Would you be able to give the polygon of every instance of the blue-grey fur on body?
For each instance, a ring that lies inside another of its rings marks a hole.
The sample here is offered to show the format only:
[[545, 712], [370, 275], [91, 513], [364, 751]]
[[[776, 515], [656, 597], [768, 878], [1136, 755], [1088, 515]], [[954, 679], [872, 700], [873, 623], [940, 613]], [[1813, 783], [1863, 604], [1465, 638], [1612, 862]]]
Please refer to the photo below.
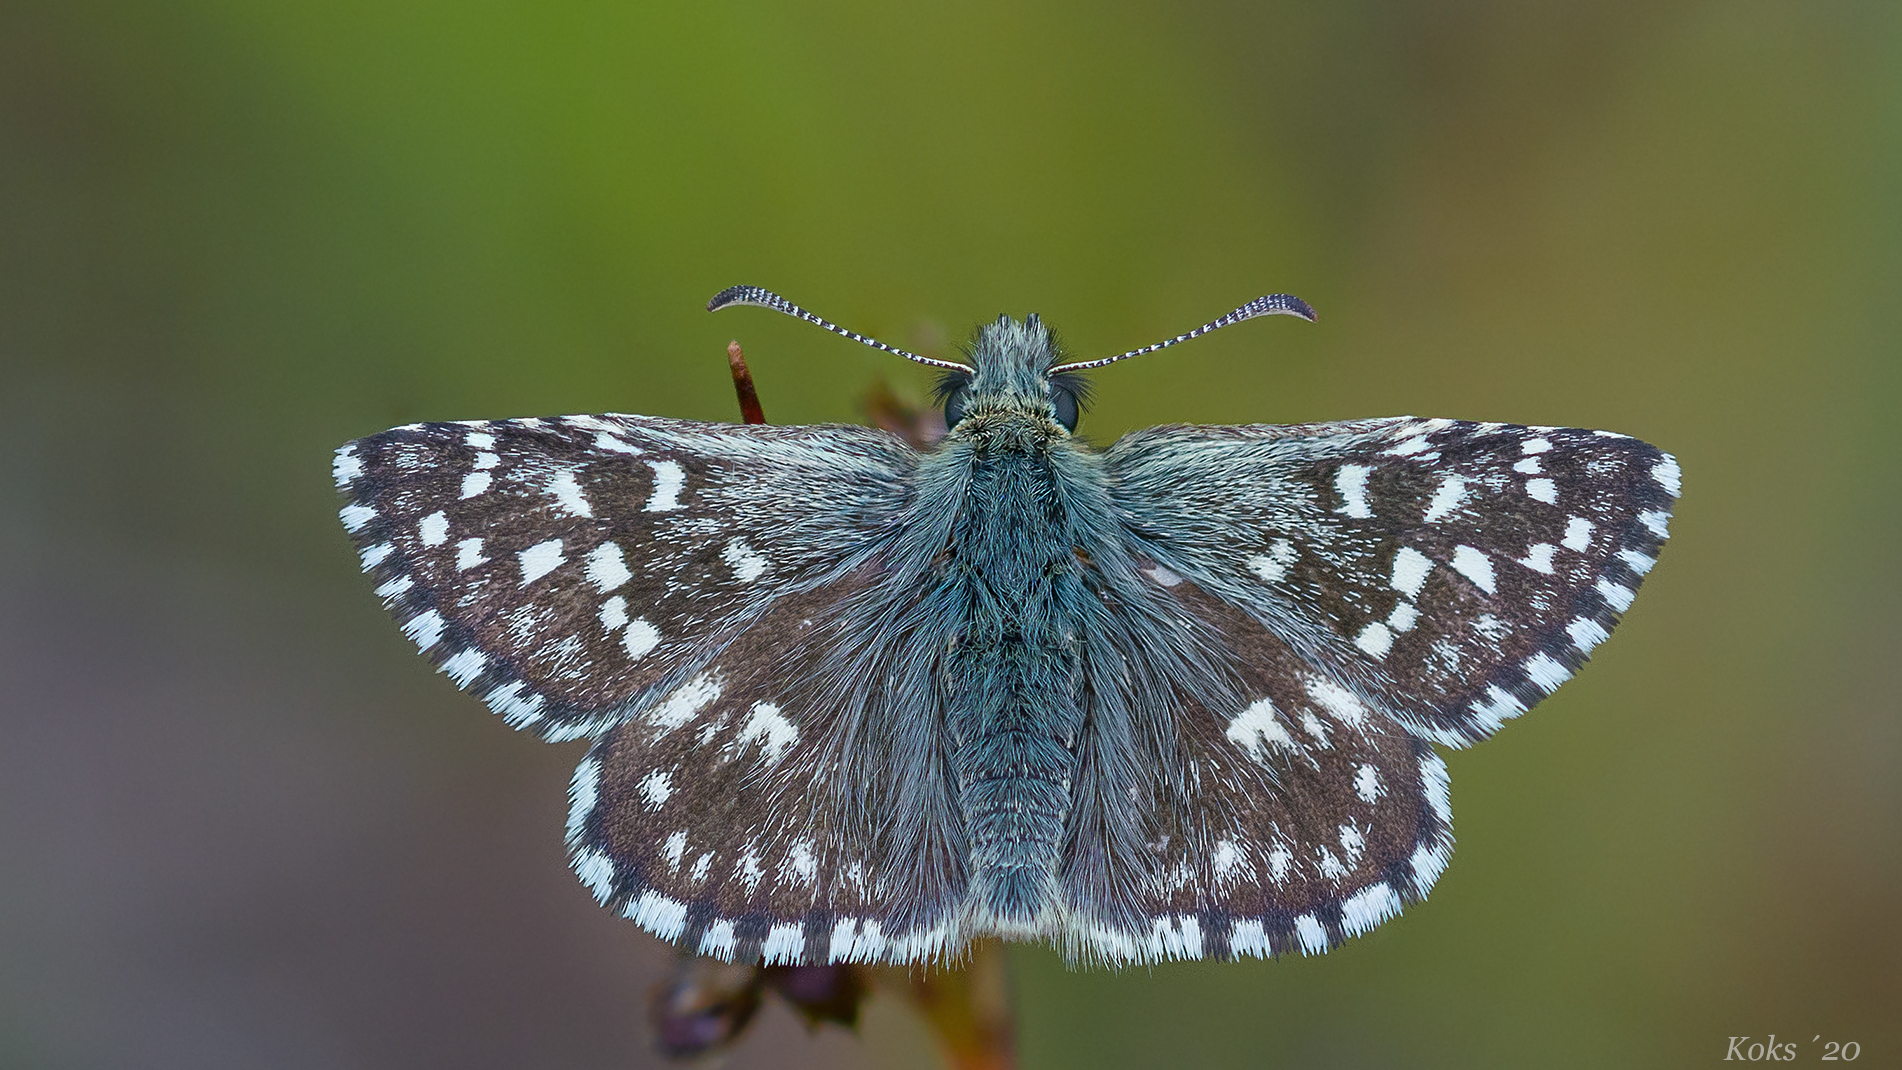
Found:
[[[948, 762], [950, 777], [915, 777], [893, 785], [889, 810], [862, 814], [883, 842], [887, 879], [908, 890], [938, 886], [952, 901], [919, 903], [921, 923], [950, 921], [959, 930], [1064, 937], [1080, 922], [1123, 929], [1140, 923], [1139, 894], [1157, 879], [1144, 847], [1158, 808], [1183, 799], [1184, 785], [1156, 778], [1159, 770], [1175, 770], [1171, 697], [1188, 692], [1215, 709], [1233, 709], [1208, 639], [1149, 593], [1128, 550], [1129, 533], [1114, 513], [1103, 458], [1060, 424], [1046, 370], [1060, 359], [1049, 333], [1034, 315], [1022, 323], [1004, 317], [982, 329], [969, 354], [975, 373], [955, 387], [965, 392], [962, 419], [916, 469], [916, 494], [883, 553], [895, 570], [873, 600], [850, 607], [837, 632], [908, 648], [875, 657], [892, 668], [876, 721], [851, 734], [859, 743], [884, 732], [905, 757], [887, 762], [883, 750], [845, 756], [874, 781]], [[920, 858], [931, 859], [943, 882], [907, 880]], [[946, 781], [955, 785], [956, 801], [933, 795]], [[943, 725], [925, 724], [941, 709]]]

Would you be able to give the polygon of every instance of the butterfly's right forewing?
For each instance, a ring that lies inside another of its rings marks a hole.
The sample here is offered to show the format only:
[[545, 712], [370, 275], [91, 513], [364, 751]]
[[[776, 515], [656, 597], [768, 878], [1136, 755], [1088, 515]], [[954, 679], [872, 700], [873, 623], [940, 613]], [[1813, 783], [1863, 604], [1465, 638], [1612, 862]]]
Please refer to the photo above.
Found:
[[1299, 426], [1161, 427], [1128, 435], [1108, 452], [1112, 491], [1134, 547], [1217, 597], [1249, 613], [1311, 665], [1424, 738], [1459, 746], [1484, 738], [1557, 688], [1609, 634], [1656, 560], [1678, 490], [1679, 468], [1673, 457], [1633, 438], [1588, 430], [1398, 418]]

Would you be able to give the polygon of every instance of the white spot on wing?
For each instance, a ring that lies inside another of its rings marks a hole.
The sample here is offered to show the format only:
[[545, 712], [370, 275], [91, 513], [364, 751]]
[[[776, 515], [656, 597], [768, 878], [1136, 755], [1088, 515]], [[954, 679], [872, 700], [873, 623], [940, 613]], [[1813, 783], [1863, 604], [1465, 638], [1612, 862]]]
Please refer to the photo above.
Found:
[[1450, 802], [1450, 778], [1444, 762], [1438, 755], [1430, 751], [1420, 759], [1419, 766], [1423, 793], [1430, 808], [1442, 826], [1451, 826]]
[[1282, 580], [1298, 555], [1288, 539], [1276, 539], [1270, 546], [1267, 554], [1251, 557], [1248, 562], [1248, 567], [1258, 575], [1264, 583], [1274, 583]]
[[496, 443], [495, 435], [488, 433], [471, 431], [465, 435], [465, 445], [481, 450], [488, 450], [493, 448]]
[[486, 470], [495, 468], [499, 463], [499, 456], [491, 452], [480, 452], [472, 463], [472, 467], [477, 470]]
[[625, 908], [624, 915], [663, 940], [670, 941], [677, 939], [686, 924], [686, 904], [674, 900], [656, 891], [649, 890]]
[[783, 757], [786, 750], [798, 740], [797, 728], [782, 713], [778, 706], [765, 702], [757, 702], [752, 705], [748, 717], [735, 741], [736, 747], [755, 742], [759, 744], [769, 764], [777, 763]]
[[465, 687], [486, 667], [486, 656], [474, 647], [465, 649], [450, 657], [440, 666], [440, 670], [451, 678], [458, 686]]
[[1638, 518], [1641, 523], [1656, 536], [1661, 539], [1668, 537], [1668, 526], [1669, 514], [1662, 511], [1648, 511], [1640, 514]]
[[1401, 912], [1401, 900], [1388, 883], [1381, 882], [1367, 888], [1342, 902], [1342, 925], [1347, 935], [1356, 936], [1366, 932]]
[[663, 845], [663, 856], [670, 871], [677, 872], [682, 857], [686, 849], [687, 837], [685, 830], [677, 830], [668, 836]]
[[492, 482], [492, 476], [487, 471], [478, 471], [467, 474], [462, 481], [460, 491], [460, 498], [467, 499], [482, 494], [489, 488]]
[[1496, 685], [1489, 685], [1483, 701], [1475, 700], [1469, 708], [1479, 722], [1489, 731], [1497, 730], [1506, 720], [1524, 713], [1526, 708], [1515, 696]]
[[1251, 954], [1260, 957], [1267, 957], [1272, 951], [1262, 923], [1256, 919], [1243, 919], [1235, 922], [1230, 934], [1230, 949], [1232, 954], [1237, 955]]
[[1667, 454], [1651, 470], [1652, 478], [1675, 498], [1679, 495], [1681, 487], [1681, 472], [1677, 462], [1673, 456]]
[[460, 571], [484, 563], [488, 560], [482, 553], [483, 538], [467, 538], [457, 542], [457, 557], [455, 567]]
[[565, 469], [555, 475], [546, 486], [546, 490], [553, 496], [560, 507], [570, 514], [577, 517], [593, 517], [593, 513], [591, 505], [579, 484], [575, 470]]
[[1357, 769], [1354, 781], [1354, 789], [1358, 797], [1370, 804], [1376, 802], [1384, 793], [1378, 772], [1373, 764], [1362, 763]]
[[1325, 928], [1313, 914], [1302, 914], [1295, 919], [1296, 935], [1304, 955], [1316, 955], [1324, 953], [1328, 948], [1328, 941]]
[[1638, 551], [1626, 549], [1621, 551], [1616, 555], [1629, 567], [1640, 576], [1647, 574], [1656, 563], [1656, 559]]
[[809, 885], [814, 882], [817, 871], [817, 860], [813, 853], [811, 840], [802, 839], [794, 843], [788, 854], [781, 873], [783, 879], [787, 871], [803, 883]]
[[366, 571], [380, 564], [394, 549], [393, 543], [386, 542], [366, 548], [362, 551], [360, 557], [362, 565], [362, 569]]
[[1588, 653], [1607, 638], [1609, 633], [1594, 620], [1584, 617], [1577, 617], [1567, 627], [1567, 633], [1572, 639], [1575, 646], [1583, 652]]
[[1357, 864], [1365, 849], [1365, 836], [1354, 824], [1342, 824], [1337, 827], [1338, 838], [1346, 858], [1346, 864], [1351, 867]]
[[1521, 447], [1522, 453], [1530, 455], [1549, 451], [1552, 447], [1552, 443], [1543, 437], [1539, 437], [1524, 441]]
[[573, 867], [584, 884], [599, 903], [605, 903], [613, 891], [614, 863], [603, 853], [590, 849], [577, 853], [574, 858]]
[[1597, 590], [1616, 611], [1623, 612], [1630, 607], [1636, 593], [1628, 588], [1601, 577], [1595, 585]]
[[1556, 485], [1554, 481], [1548, 478], [1535, 478], [1527, 481], [1526, 486], [1527, 495], [1535, 499], [1550, 504], [1556, 504], [1557, 496]]
[[1410, 598], [1417, 597], [1432, 566], [1431, 560], [1413, 547], [1403, 547], [1395, 554], [1390, 585]]
[[1419, 614], [1413, 603], [1402, 600], [1397, 603], [1388, 618], [1386, 623], [1391, 630], [1397, 633], [1404, 633], [1409, 631], [1416, 625]]
[[650, 772], [638, 785], [647, 801], [649, 809], [659, 809], [672, 794], [671, 776], [665, 771], [657, 769]]
[[540, 543], [518, 552], [522, 573], [521, 585], [525, 585], [547, 574], [563, 562], [562, 539], [557, 538]]
[[1335, 485], [1343, 500], [1343, 504], [1338, 511], [1352, 518], [1369, 518], [1373, 515], [1366, 499], [1367, 478], [1371, 470], [1368, 466], [1350, 464], [1341, 466], [1336, 475]]
[[354, 454], [356, 444], [352, 443], [337, 450], [333, 464], [333, 479], [338, 487], [342, 487], [363, 474], [363, 468], [360, 460]]
[[742, 539], [734, 538], [727, 543], [722, 552], [722, 557], [742, 582], [754, 582], [767, 570], [769, 563], [765, 557], [756, 552]]
[[1182, 582], [1183, 577], [1161, 565], [1153, 565], [1143, 569], [1144, 574], [1157, 584], [1166, 588], [1176, 586]]
[[1211, 857], [1213, 872], [1217, 882], [1225, 885], [1233, 882], [1241, 875], [1245, 859], [1235, 843], [1224, 839], [1217, 843]]
[[1366, 706], [1350, 691], [1333, 680], [1325, 677], [1313, 676], [1306, 680], [1305, 687], [1308, 694], [1323, 710], [1336, 719], [1352, 727], [1360, 728], [1368, 711]]
[[429, 610], [411, 619], [402, 629], [417, 645], [419, 650], [428, 651], [441, 637], [445, 622], [437, 611]]
[[373, 518], [377, 515], [375, 509], [362, 505], [353, 503], [343, 507], [339, 512], [339, 516], [347, 530], [354, 533], [359, 530]]
[[628, 623], [623, 643], [631, 661], [637, 661], [655, 648], [661, 641], [661, 634], [655, 626], [643, 618], [636, 618]]
[[566, 826], [566, 842], [573, 846], [580, 841], [588, 817], [595, 807], [598, 798], [599, 762], [592, 757], [584, 759], [576, 768], [569, 790], [570, 806]]
[[618, 438], [611, 434], [604, 432], [598, 432], [594, 442], [594, 449], [633, 455], [640, 455], [643, 451]]
[[1327, 734], [1328, 728], [1311, 712], [1303, 712], [1300, 718], [1300, 724], [1303, 729], [1317, 740], [1322, 748], [1330, 747]]
[[1542, 651], [1530, 659], [1523, 665], [1529, 679], [1549, 695], [1572, 676], [1571, 672], [1564, 665]]
[[706, 706], [718, 698], [723, 689], [711, 673], [702, 673], [689, 681], [647, 712], [642, 719], [657, 729], [656, 738], [682, 726]]
[[1567, 549], [1577, 552], [1582, 552], [1588, 549], [1595, 526], [1591, 520], [1581, 517], [1569, 517], [1562, 543]]
[[[718, 919], [710, 925], [703, 935], [699, 947], [699, 954], [731, 962], [735, 952], [736, 938], [734, 921], [728, 919]], [[702, 856], [703, 861], [711, 856]]]
[[685, 487], [685, 471], [679, 463], [669, 460], [648, 462], [654, 471], [654, 485], [650, 497], [642, 509], [647, 512], [653, 512], [677, 510], [683, 507], [677, 497]]
[[541, 719], [540, 711], [544, 701], [541, 695], [533, 693], [523, 696], [527, 686], [524, 681], [516, 680], [493, 690], [483, 697], [483, 701], [512, 727], [519, 728], [535, 723]]
[[1549, 575], [1554, 573], [1553, 560], [1557, 547], [1549, 543], [1540, 543], [1529, 547], [1527, 555], [1516, 562], [1534, 570]]
[[445, 512], [439, 509], [425, 517], [419, 522], [418, 531], [423, 546], [432, 547], [443, 544], [447, 539], [448, 524]]
[[1355, 639], [1355, 645], [1371, 657], [1378, 659], [1384, 658], [1393, 646], [1393, 634], [1385, 623], [1376, 620], [1366, 625]]
[[1467, 486], [1466, 481], [1457, 475], [1447, 475], [1442, 479], [1428, 505], [1423, 517], [1425, 522], [1438, 522], [1452, 513], [1465, 498]]
[[1252, 704], [1231, 720], [1225, 733], [1226, 737], [1247, 751], [1252, 760], [1265, 764], [1268, 759], [1266, 744], [1276, 744], [1292, 750], [1294, 742], [1276, 714], [1275, 708], [1269, 699], [1263, 698]]
[[621, 549], [617, 543], [611, 541], [603, 543], [590, 552], [587, 559], [586, 576], [602, 594], [610, 592], [626, 583], [632, 576], [631, 570], [627, 567]]
[[793, 922], [771, 926], [762, 948], [763, 961], [765, 965], [786, 964], [797, 964], [803, 956], [805, 948], [805, 939], [802, 926]]
[[1490, 594], [1496, 592], [1496, 583], [1491, 560], [1482, 551], [1470, 546], [1462, 544], [1456, 547], [1450, 564], [1453, 569], [1463, 575], [1481, 589]]
[[1536, 456], [1523, 459], [1512, 466], [1513, 471], [1529, 475], [1540, 475], [1543, 471], [1540, 459]]

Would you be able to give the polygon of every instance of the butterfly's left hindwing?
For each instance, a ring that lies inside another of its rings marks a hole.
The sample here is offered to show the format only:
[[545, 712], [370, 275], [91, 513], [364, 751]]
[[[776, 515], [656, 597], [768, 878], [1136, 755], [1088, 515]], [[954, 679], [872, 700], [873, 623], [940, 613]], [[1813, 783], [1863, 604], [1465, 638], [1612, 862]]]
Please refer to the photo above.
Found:
[[[572, 787], [568, 839], [575, 870], [603, 904], [688, 951], [732, 961], [808, 965], [836, 962], [917, 962], [956, 953], [959, 910], [968, 884], [967, 853], [946, 777], [906, 785], [896, 762], [867, 769], [847, 752], [855, 733], [897, 734], [883, 702], [840, 680], [839, 668], [867, 656], [883, 661], [892, 635], [867, 633], [846, 608], [874, 591], [889, 573], [874, 562], [833, 583], [779, 600], [718, 657], [649, 709], [603, 735], [579, 767]], [[929, 692], [885, 682], [912, 697], [900, 712], [914, 726], [941, 722]]]
[[1425, 739], [1460, 746], [1482, 739], [1556, 689], [1608, 635], [1655, 561], [1680, 484], [1677, 461], [1643, 442], [1607, 432], [1407, 418], [1329, 424], [1231, 427], [1173, 426], [1131, 433], [1107, 451], [1111, 493], [1137, 550], [1255, 618], [1306, 661]]
[[791, 427], [713, 424], [645, 417], [610, 415], [407, 426], [353, 442], [338, 450], [333, 474], [350, 501], [340, 512], [364, 563], [402, 629], [442, 671], [509, 721], [554, 741], [598, 734], [664, 697], [778, 598], [819, 585], [851, 568], [891, 525], [911, 493], [915, 454], [883, 431], [847, 426]]

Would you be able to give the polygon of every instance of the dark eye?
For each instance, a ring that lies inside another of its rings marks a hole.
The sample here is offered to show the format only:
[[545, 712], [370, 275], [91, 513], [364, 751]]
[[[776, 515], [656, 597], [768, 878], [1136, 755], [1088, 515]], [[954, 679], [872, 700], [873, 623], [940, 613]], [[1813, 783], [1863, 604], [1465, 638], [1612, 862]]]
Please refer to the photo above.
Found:
[[1051, 399], [1054, 406], [1057, 420], [1069, 431], [1075, 432], [1079, 417], [1079, 401], [1075, 392], [1059, 386], [1052, 391]]
[[944, 412], [946, 428], [955, 428], [963, 419], [968, 400], [968, 390], [959, 387], [946, 397]]

